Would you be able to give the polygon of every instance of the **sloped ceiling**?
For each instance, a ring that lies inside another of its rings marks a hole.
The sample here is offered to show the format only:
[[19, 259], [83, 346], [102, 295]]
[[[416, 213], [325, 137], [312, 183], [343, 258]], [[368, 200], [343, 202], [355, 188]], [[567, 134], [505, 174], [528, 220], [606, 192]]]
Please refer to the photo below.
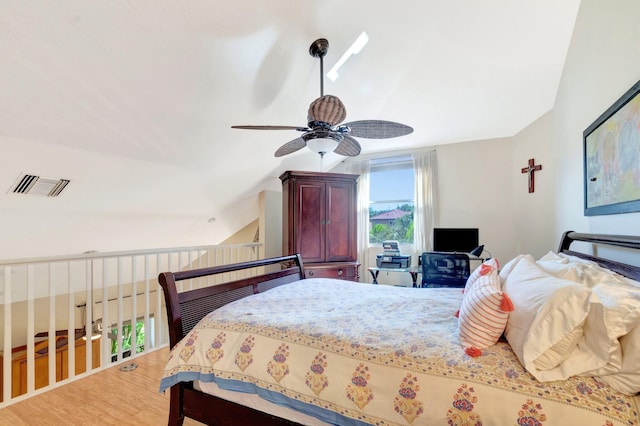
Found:
[[359, 54], [348, 59], [335, 83], [325, 79], [324, 92], [340, 96], [347, 109], [347, 120], [380, 119], [410, 124], [416, 130], [409, 136], [385, 140], [360, 140], [365, 153], [511, 136], [552, 108], [580, 0], [505, 0], [469, 1], [413, 0], [400, 2], [316, 0], [280, 1], [245, 0], [223, 1], [128, 0], [98, 1], [73, 0], [43, 1], [3, 0], [0, 4], [0, 143], [2, 148], [0, 182], [7, 192], [21, 173], [72, 180], [61, 196], [51, 200], [5, 193], [0, 198], [0, 229], [9, 243], [0, 249], [0, 259], [91, 250], [112, 250], [217, 243], [255, 218], [259, 190], [280, 190], [279, 175], [286, 170], [327, 170], [343, 158], [331, 153], [321, 162], [319, 156], [306, 149], [279, 159], [272, 155], [279, 146], [299, 135], [292, 131], [255, 131], [230, 129], [235, 124], [306, 125], [307, 105], [320, 94], [319, 61], [308, 54], [310, 43], [323, 36], [331, 43], [324, 63], [326, 72], [364, 30], [371, 40]]

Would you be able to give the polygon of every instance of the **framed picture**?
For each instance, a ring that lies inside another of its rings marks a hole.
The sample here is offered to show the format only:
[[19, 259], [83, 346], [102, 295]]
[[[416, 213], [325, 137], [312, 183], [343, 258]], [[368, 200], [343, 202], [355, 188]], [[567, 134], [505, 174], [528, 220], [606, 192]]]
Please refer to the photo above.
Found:
[[627, 213], [640, 211], [640, 80], [630, 89], [583, 132], [584, 148], [584, 215], [588, 216]]

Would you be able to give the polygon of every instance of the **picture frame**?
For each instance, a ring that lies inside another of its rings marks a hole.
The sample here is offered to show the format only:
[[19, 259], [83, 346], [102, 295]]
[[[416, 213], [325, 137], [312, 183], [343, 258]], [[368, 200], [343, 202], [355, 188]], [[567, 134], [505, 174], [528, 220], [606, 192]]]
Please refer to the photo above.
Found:
[[640, 81], [638, 81], [583, 132], [584, 164], [584, 215], [589, 216], [628, 213], [640, 211]]

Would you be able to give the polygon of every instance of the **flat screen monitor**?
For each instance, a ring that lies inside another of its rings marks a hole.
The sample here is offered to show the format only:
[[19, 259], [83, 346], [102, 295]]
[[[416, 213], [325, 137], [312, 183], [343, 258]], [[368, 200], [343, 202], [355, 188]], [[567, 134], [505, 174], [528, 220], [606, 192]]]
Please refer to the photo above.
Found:
[[467, 253], [479, 246], [479, 228], [434, 228], [433, 234], [434, 240], [434, 251], [451, 252], [460, 252]]

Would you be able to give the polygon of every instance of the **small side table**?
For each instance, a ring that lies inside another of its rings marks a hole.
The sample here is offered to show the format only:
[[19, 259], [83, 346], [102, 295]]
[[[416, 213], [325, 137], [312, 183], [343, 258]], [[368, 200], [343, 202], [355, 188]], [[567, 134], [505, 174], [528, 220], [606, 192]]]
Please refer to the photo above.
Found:
[[418, 287], [417, 283], [418, 275], [421, 271], [421, 267], [417, 266], [416, 267], [404, 268], [389, 268], [369, 267], [368, 270], [371, 275], [373, 280], [373, 284], [378, 284], [377, 279], [380, 272], [405, 272], [410, 274], [412, 279], [412, 285], [414, 288]]

